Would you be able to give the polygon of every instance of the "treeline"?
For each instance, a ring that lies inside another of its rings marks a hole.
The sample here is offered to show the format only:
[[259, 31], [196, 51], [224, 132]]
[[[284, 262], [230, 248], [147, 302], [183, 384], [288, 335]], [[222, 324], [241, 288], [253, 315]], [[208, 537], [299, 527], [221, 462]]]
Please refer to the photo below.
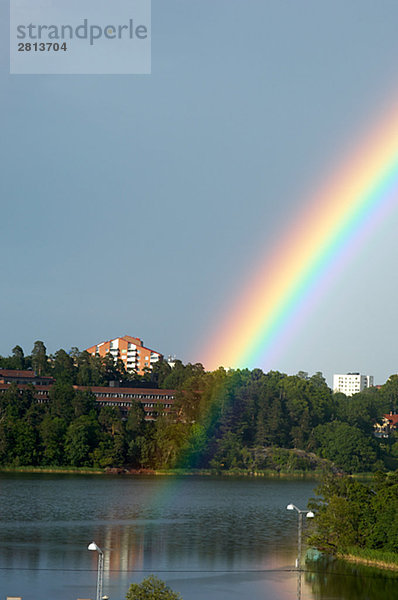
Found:
[[104, 467], [128, 463], [135, 464], [135, 446], [145, 427], [143, 408], [138, 404], [133, 406], [127, 421], [122, 421], [116, 411], [107, 407], [99, 408], [94, 396], [89, 392], [76, 391], [69, 384], [58, 384], [50, 391], [50, 401], [46, 404], [40, 404], [35, 397], [33, 388], [21, 392], [14, 383], [8, 390], [0, 394], [0, 464], [4, 466], [49, 466]]
[[[347, 472], [367, 471], [397, 466], [398, 447], [396, 435], [381, 440], [374, 437], [374, 423], [381, 420], [382, 414], [395, 409], [398, 403], [398, 376], [392, 376], [381, 389], [371, 388], [349, 399], [344, 394], [333, 394], [320, 372], [308, 378], [305, 374], [290, 376], [277, 372], [264, 373], [258, 369], [226, 372], [221, 369], [211, 373], [204, 373], [187, 379], [178, 397], [177, 407], [179, 418], [185, 423], [190, 423], [189, 433], [178, 456], [178, 464], [185, 467], [225, 469], [244, 469], [253, 471], [276, 467], [275, 454], [265, 451], [271, 448], [300, 449], [330, 460]], [[279, 469], [309, 468], [308, 464], [291, 452], [279, 455]]]
[[[277, 372], [263, 373], [260, 369], [205, 372], [202, 365], [184, 365], [178, 360], [172, 370], [166, 362], [156, 364], [153, 370], [142, 377], [127, 374], [109, 357], [102, 359], [74, 349], [67, 354], [63, 349], [48, 357], [43, 342], [36, 342], [31, 355], [27, 358], [15, 347], [12, 356], [0, 359], [0, 368], [33, 368], [37, 373], [54, 376], [58, 382], [51, 392], [49, 404], [38, 404], [31, 389], [22, 393], [14, 387], [0, 396], [0, 465], [64, 465], [104, 467], [108, 466], [155, 469], [184, 468], [247, 471], [312, 469], [314, 465], [313, 454], [333, 462], [346, 472], [354, 472], [396, 468], [398, 464], [398, 442], [395, 434], [382, 440], [374, 437], [374, 423], [380, 420], [383, 413], [396, 410], [398, 403], [398, 375], [393, 375], [381, 389], [372, 388], [350, 398], [332, 392], [320, 372], [309, 377], [304, 373], [290, 376]], [[75, 391], [71, 385], [105, 385], [112, 380], [177, 390], [173, 413], [167, 416], [160, 414], [155, 422], [145, 422], [143, 408], [136, 404], [124, 421], [116, 408], [100, 408], [91, 394]]]
[[93, 356], [85, 351], [81, 352], [78, 348], [74, 347], [67, 353], [63, 348], [48, 356], [45, 344], [40, 340], [35, 342], [30, 355], [25, 355], [20, 344], [14, 347], [10, 356], [6, 357], [0, 356], [0, 369], [26, 370], [31, 369], [41, 376], [52, 376], [60, 383], [66, 383], [84, 386], [99, 386], [108, 385], [110, 381], [117, 381], [139, 387], [143, 386], [150, 387], [168, 387], [173, 388], [176, 381], [169, 364], [165, 362], [155, 363], [153, 370], [146, 369], [143, 376], [136, 373], [127, 373], [124, 364], [120, 359], [115, 362], [109, 353], [105, 357]]

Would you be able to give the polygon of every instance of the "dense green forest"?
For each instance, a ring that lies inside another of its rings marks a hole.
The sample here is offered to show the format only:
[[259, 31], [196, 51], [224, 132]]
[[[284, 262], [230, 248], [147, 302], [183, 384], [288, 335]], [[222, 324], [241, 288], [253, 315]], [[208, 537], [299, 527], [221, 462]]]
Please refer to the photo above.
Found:
[[[346, 472], [356, 472], [395, 469], [398, 465], [398, 438], [394, 433], [388, 438], [376, 439], [373, 434], [373, 426], [383, 413], [396, 410], [398, 403], [398, 375], [393, 375], [380, 389], [372, 388], [350, 398], [342, 394], [333, 394], [320, 372], [308, 377], [304, 372], [291, 376], [277, 372], [263, 373], [260, 369], [206, 372], [201, 364], [183, 364], [178, 360], [172, 370], [166, 362], [156, 364], [153, 370], [142, 376], [127, 374], [121, 363], [114, 364], [110, 355], [103, 359], [92, 356], [75, 348], [67, 353], [63, 349], [48, 357], [43, 342], [37, 341], [30, 356], [25, 356], [21, 347], [16, 345], [10, 357], [0, 357], [0, 368], [15, 369], [33, 368], [40, 375], [50, 375], [56, 378], [48, 403], [40, 404], [35, 400], [33, 387], [22, 392], [14, 385], [0, 395], [0, 464], [4, 466], [38, 466], [119, 467], [135, 469], [211, 469], [219, 472], [232, 470], [254, 472], [270, 469], [280, 471], [306, 470], [318, 467], [327, 468], [329, 460]], [[137, 403], [124, 421], [116, 408], [99, 407], [90, 391], [76, 391], [72, 385], [105, 385], [114, 380], [136, 386], [158, 387], [177, 390], [173, 413], [167, 416], [159, 415], [155, 422], [145, 422], [143, 408]], [[326, 460], [318, 462], [316, 456]]]

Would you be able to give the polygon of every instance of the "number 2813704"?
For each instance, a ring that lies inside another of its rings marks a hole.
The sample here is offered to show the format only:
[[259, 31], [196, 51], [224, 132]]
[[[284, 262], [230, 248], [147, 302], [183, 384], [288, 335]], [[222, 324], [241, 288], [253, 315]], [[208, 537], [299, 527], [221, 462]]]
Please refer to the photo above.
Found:
[[18, 52], [28, 52], [32, 51], [37, 52], [37, 51], [41, 52], [50, 51], [67, 51], [67, 46], [65, 42], [61, 44], [57, 43], [44, 42], [26, 43], [18, 43]]

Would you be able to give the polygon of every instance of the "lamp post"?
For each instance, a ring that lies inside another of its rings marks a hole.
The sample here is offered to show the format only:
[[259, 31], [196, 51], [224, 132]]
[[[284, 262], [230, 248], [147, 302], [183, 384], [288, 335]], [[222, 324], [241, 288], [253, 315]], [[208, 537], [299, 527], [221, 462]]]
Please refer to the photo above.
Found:
[[295, 506], [295, 505], [291, 503], [286, 507], [288, 511], [289, 510], [296, 510], [298, 514], [298, 554], [296, 559], [297, 579], [297, 600], [301, 600], [301, 564], [302, 542], [302, 525], [303, 523], [302, 518], [304, 513], [307, 518], [312, 518], [315, 516], [312, 511], [302, 510]]
[[88, 550], [99, 552], [98, 553], [98, 560], [97, 579], [96, 600], [102, 600], [103, 575], [103, 566], [104, 556], [102, 551], [95, 542], [89, 543]]
[[312, 518], [315, 516], [313, 512], [305, 510], [301, 510], [293, 504], [289, 504], [287, 507], [287, 510], [296, 510], [298, 514], [298, 555], [296, 561], [296, 568], [300, 571], [301, 563], [301, 559], [302, 537], [302, 517], [305, 513], [307, 518]]

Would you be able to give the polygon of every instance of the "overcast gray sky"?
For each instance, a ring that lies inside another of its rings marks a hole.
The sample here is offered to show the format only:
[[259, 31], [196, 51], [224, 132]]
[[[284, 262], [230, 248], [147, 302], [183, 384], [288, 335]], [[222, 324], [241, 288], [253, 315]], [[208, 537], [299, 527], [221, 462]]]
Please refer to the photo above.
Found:
[[[9, 2], [0, 0], [1, 93], [1, 237], [0, 355], [8, 355], [17, 343], [29, 354], [36, 339], [44, 340], [49, 352], [77, 345], [80, 349], [123, 334], [141, 337], [148, 346], [190, 362], [202, 361], [197, 352], [198, 339], [206, 333], [211, 341], [215, 325], [229, 308], [253, 263], [269, 251], [294, 214], [298, 214], [307, 193], [313, 192], [350, 145], [363, 134], [388, 100], [398, 99], [398, 2], [394, 0], [152, 0], [152, 74], [115, 76], [9, 75]], [[323, 371], [330, 384], [332, 372], [360, 371], [374, 375], [378, 384], [398, 370], [396, 300], [398, 291], [397, 268], [398, 210], [378, 228], [318, 305], [273, 367], [286, 373]]]

